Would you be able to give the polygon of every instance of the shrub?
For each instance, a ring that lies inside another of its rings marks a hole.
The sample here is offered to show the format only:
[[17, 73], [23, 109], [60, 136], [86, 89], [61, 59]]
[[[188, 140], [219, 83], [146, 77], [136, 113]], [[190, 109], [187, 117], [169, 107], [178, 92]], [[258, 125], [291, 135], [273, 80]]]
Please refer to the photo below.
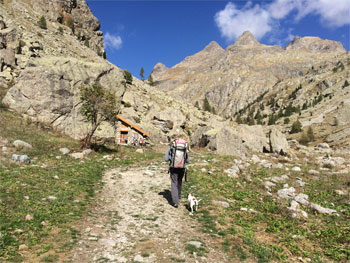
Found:
[[62, 27], [60, 26], [58, 29], [59, 33], [63, 34], [64, 31]]
[[344, 88], [350, 85], [348, 81], [349, 80], [345, 80], [344, 85], [343, 83], [343, 88]]
[[41, 17], [38, 22], [38, 26], [42, 29], [47, 29], [47, 25], [46, 20], [44, 16], [41, 16]]
[[302, 126], [299, 120], [295, 121], [292, 125], [290, 133], [293, 134], [293, 133], [297, 133], [302, 131]]
[[290, 123], [290, 119], [288, 117], [284, 119], [284, 124], [289, 124]]
[[302, 107], [302, 110], [306, 110], [308, 108], [308, 104], [307, 101], [305, 102], [304, 103]]
[[275, 115], [273, 114], [272, 114], [269, 116], [268, 125], [272, 125], [275, 124], [277, 119]]
[[150, 74], [148, 78], [148, 80], [151, 86], [154, 84], [153, 78], [151, 74]]
[[133, 78], [131, 74], [132, 73], [130, 73], [126, 70], [123, 71], [124, 75], [124, 78], [126, 83], [128, 84], [132, 84]]
[[85, 39], [84, 44], [85, 46], [89, 48], [91, 46], [89, 44], [89, 40], [87, 39]]
[[303, 145], [307, 145], [309, 142], [307, 135], [303, 132], [299, 140], [299, 143]]

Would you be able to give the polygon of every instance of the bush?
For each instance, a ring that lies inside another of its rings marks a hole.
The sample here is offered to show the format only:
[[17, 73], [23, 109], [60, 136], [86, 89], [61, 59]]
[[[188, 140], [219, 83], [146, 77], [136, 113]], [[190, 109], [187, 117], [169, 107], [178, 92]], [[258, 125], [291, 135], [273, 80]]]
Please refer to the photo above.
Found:
[[150, 74], [148, 78], [148, 80], [151, 86], [154, 84], [153, 78], [151, 74]]
[[304, 133], [302, 133], [300, 140], [299, 138], [299, 143], [303, 145], [307, 145], [309, 142], [309, 140], [306, 134]]
[[293, 133], [297, 133], [302, 131], [302, 126], [299, 120], [295, 121], [292, 125], [290, 133], [293, 134]]
[[60, 26], [58, 29], [59, 33], [63, 34], [64, 31], [62, 27]]
[[277, 119], [275, 115], [273, 114], [272, 113], [269, 117], [268, 121], [268, 125], [272, 125], [275, 124]]
[[344, 88], [350, 85], [348, 81], [349, 80], [345, 80], [344, 85], [343, 83], [343, 88]]
[[89, 40], [87, 39], [85, 39], [84, 44], [85, 46], [89, 48], [91, 46], [89, 44]]
[[284, 119], [284, 124], [289, 124], [290, 123], [290, 119], [288, 117]]
[[124, 78], [127, 84], [132, 84], [133, 78], [131, 74], [132, 73], [130, 73], [126, 70], [123, 71], [124, 77]]
[[38, 26], [42, 29], [47, 29], [47, 25], [46, 20], [44, 16], [41, 16], [41, 17], [38, 22]]

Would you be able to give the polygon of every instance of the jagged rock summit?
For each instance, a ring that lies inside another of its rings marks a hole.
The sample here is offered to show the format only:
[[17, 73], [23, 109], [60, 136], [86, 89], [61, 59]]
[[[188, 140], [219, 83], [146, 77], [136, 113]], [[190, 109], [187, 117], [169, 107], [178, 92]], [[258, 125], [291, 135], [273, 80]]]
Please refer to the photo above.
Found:
[[256, 39], [253, 34], [249, 31], [244, 31], [241, 36], [237, 39], [233, 45], [234, 47], [251, 46], [257, 46], [261, 44], [256, 40]]
[[318, 37], [307, 36], [305, 37], [295, 37], [290, 43], [289, 42], [285, 48], [287, 50], [297, 50], [315, 52], [334, 52], [345, 53], [346, 51], [343, 47], [341, 43], [341, 42], [329, 40], [324, 40]]
[[218, 51], [222, 51], [224, 50], [216, 41], [212, 41], [202, 50], [209, 53]]

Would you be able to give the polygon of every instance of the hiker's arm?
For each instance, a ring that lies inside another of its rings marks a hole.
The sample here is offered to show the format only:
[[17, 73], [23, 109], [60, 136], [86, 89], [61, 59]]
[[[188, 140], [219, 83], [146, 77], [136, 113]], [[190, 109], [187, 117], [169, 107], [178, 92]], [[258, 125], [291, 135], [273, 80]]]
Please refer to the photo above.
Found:
[[170, 154], [171, 148], [169, 148], [166, 153], [164, 157], [164, 161], [168, 162], [169, 160], [170, 162], [170, 157], [171, 155]]
[[188, 153], [186, 151], [186, 154], [185, 163], [189, 163], [190, 161]]

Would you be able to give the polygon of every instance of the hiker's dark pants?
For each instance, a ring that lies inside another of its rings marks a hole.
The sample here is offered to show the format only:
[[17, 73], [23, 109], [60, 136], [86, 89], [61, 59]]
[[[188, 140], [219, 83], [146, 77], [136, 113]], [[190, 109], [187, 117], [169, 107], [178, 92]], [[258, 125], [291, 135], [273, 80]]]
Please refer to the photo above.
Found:
[[171, 194], [174, 205], [178, 205], [181, 197], [182, 181], [184, 175], [185, 169], [179, 168], [171, 169], [170, 168], [171, 186]]

